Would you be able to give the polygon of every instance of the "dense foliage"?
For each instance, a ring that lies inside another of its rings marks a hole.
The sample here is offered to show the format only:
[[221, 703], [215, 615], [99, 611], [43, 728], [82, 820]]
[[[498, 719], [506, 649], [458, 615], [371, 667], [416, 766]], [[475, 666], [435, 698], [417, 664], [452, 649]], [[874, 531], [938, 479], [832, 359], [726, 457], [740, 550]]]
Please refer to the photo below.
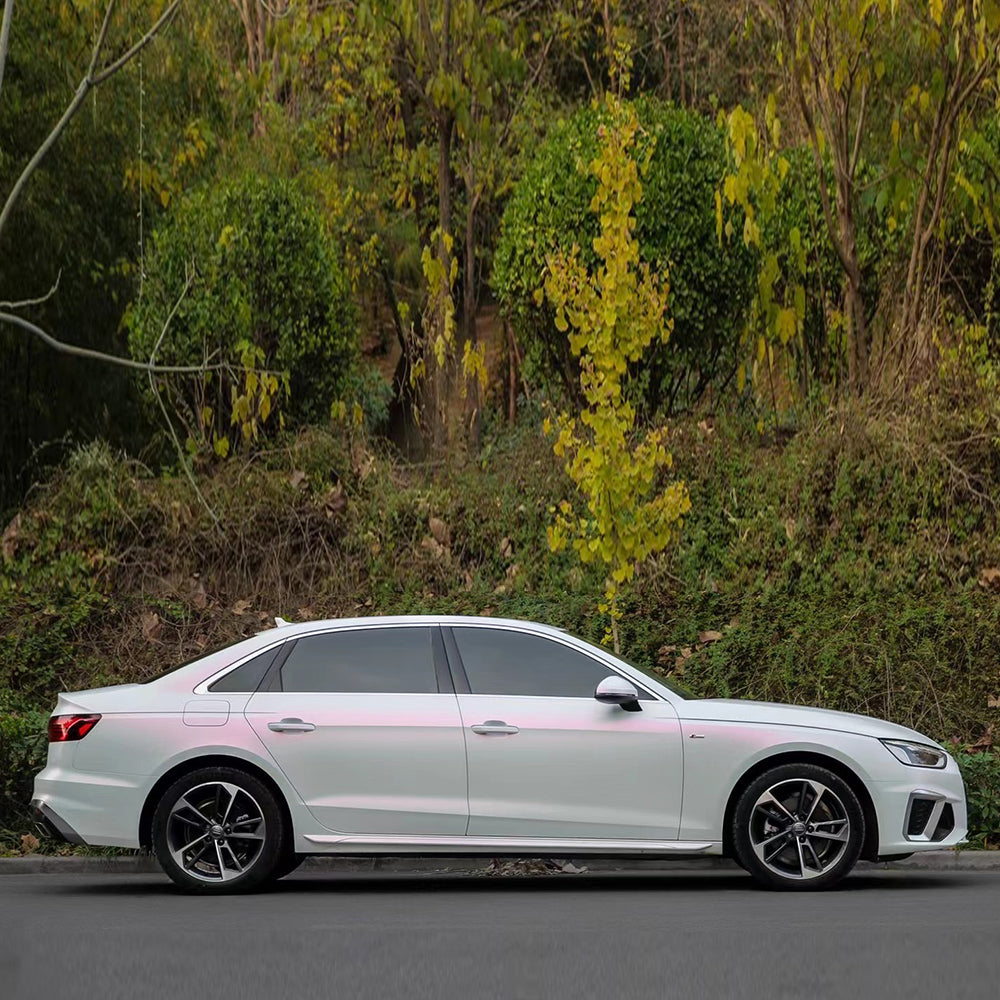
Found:
[[[670, 290], [668, 309], [674, 325], [670, 340], [650, 352], [639, 373], [639, 396], [647, 413], [693, 403], [713, 379], [725, 380], [735, 368], [736, 345], [745, 319], [755, 275], [755, 255], [739, 241], [721, 245], [716, 232], [714, 193], [726, 168], [724, 138], [712, 122], [700, 114], [644, 97], [635, 103], [640, 125], [636, 156], [641, 160], [651, 145], [652, 151], [635, 214], [641, 261], [669, 270]], [[584, 107], [555, 127], [518, 183], [505, 210], [494, 261], [493, 282], [502, 307], [510, 313], [527, 358], [539, 378], [560, 381], [572, 393], [577, 379], [566, 336], [555, 327], [551, 309], [536, 302], [535, 294], [542, 284], [548, 255], [556, 251], [568, 253], [575, 244], [586, 267], [597, 261], [593, 241], [599, 230], [599, 219], [589, 208], [598, 183], [588, 167], [597, 152], [599, 127], [607, 122], [605, 108]]]
[[[366, 441], [313, 430], [253, 462], [221, 465], [198, 482], [222, 521], [217, 529], [182, 478], [162, 479], [102, 448], [85, 448], [33, 501], [7, 539], [0, 596], [0, 684], [8, 711], [48, 709], [57, 690], [142, 679], [213, 646], [253, 633], [279, 613], [295, 618], [384, 613], [481, 613], [543, 619], [600, 642], [609, 619], [596, 608], [604, 572], [565, 555], [546, 555], [547, 509], [563, 495], [566, 479], [532, 415], [517, 426], [488, 434], [482, 457], [438, 472], [408, 468]], [[844, 409], [791, 439], [763, 439], [738, 422], [685, 420], [670, 438], [676, 463], [686, 470], [693, 505], [677, 547], [641, 573], [623, 603], [621, 643], [624, 654], [703, 695], [785, 700], [883, 716], [966, 747], [990, 732], [999, 665], [1000, 604], [988, 570], [1000, 566], [996, 514], [984, 496], [1000, 492], [1000, 453], [987, 441], [963, 443], [971, 431], [947, 412], [948, 400], [929, 400], [927, 410], [906, 419]], [[995, 790], [988, 767], [973, 755], [983, 826], [996, 844]]]
[[[190, 194], [177, 206], [154, 236], [146, 264], [146, 277], [127, 318], [130, 350], [134, 358], [175, 365], [197, 365], [203, 361], [225, 362], [238, 372], [248, 346], [257, 349], [261, 367], [289, 373], [288, 411], [306, 420], [324, 420], [342, 391], [357, 350], [356, 314], [343, 273], [319, 214], [290, 181], [249, 171], [235, 179]], [[215, 421], [215, 434], [226, 434], [233, 384], [223, 371], [205, 392], [201, 376], [185, 381], [193, 385], [180, 393], [188, 428]], [[208, 421], [199, 420], [206, 405], [213, 413]]]
[[[36, 735], [57, 691], [135, 679], [261, 628], [276, 613], [302, 618], [378, 612], [472, 612], [548, 620], [599, 642], [610, 624], [607, 576], [633, 577], [616, 602], [622, 652], [703, 694], [805, 702], [884, 716], [952, 742], [968, 780], [976, 843], [998, 845], [996, 726], [1000, 670], [1000, 126], [1000, 7], [957, 0], [850, 0], [545, 2], [186, 0], [139, 58], [121, 59], [174, 0], [66, 0], [16, 5], [0, 98], [0, 825], [25, 833], [24, 797], [45, 746]], [[610, 85], [638, 126], [626, 157], [605, 157]], [[562, 528], [596, 558], [584, 562], [546, 540]], [[194, 366], [198, 371], [125, 372], [108, 361]], [[58, 353], [24, 322], [104, 360]], [[87, 70], [98, 37], [111, 73], [97, 85]], [[680, 481], [668, 519], [644, 505]], [[559, 411], [559, 458], [542, 428]]]

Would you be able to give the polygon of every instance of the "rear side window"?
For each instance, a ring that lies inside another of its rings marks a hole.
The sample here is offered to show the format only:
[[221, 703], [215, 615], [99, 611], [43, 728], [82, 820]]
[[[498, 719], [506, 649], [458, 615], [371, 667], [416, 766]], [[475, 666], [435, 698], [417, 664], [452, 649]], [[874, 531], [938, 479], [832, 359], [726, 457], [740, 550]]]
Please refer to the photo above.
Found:
[[[454, 627], [453, 632], [472, 693], [480, 694], [571, 698], [592, 698], [599, 682], [616, 672], [600, 661], [572, 647], [553, 639], [517, 631], [487, 627]], [[649, 699], [649, 695], [640, 690], [639, 700]]]
[[209, 691], [235, 693], [239, 692], [252, 693], [256, 691], [280, 649], [280, 644], [258, 654], [231, 671], [209, 686]]
[[404, 626], [344, 630], [300, 637], [281, 668], [282, 688], [285, 692], [379, 693], [436, 693], [438, 689], [432, 649], [431, 627]]

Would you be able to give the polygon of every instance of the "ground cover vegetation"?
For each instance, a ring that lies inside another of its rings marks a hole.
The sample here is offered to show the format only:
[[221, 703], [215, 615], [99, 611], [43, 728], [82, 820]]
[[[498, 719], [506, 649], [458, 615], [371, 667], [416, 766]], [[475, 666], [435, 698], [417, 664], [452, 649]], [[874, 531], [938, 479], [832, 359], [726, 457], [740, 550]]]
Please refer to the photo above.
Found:
[[708, 3], [697, 0], [402, 0], [254, 0], [2, 2], [0, 32], [0, 850], [55, 849], [32, 839], [24, 806], [45, 750], [44, 722], [57, 691], [145, 679], [168, 666], [287, 618], [433, 611], [531, 617], [569, 628], [702, 695], [780, 700], [879, 715], [920, 729], [954, 749], [968, 783], [973, 843], [1000, 846], [1000, 756], [994, 746], [1000, 691], [1000, 426], [998, 6], [978, 0], [790, 0]]

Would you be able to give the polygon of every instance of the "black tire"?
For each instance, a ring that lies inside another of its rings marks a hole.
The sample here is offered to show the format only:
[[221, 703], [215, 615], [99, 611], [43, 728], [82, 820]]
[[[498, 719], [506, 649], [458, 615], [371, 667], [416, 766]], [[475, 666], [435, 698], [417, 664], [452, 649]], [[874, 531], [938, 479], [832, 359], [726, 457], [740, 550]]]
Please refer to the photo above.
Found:
[[731, 834], [738, 862], [765, 888], [787, 890], [819, 890], [833, 887], [852, 870], [859, 857], [865, 838], [864, 814], [858, 798], [848, 784], [835, 773], [816, 765], [791, 763], [777, 766], [759, 776], [742, 791], [733, 814]]
[[306, 859], [308, 855], [295, 852], [291, 850], [287, 850], [279, 861], [271, 875], [271, 879], [275, 881], [281, 879], [295, 871]]
[[213, 766], [202, 768], [184, 775], [167, 788], [156, 807], [152, 825], [153, 850], [166, 874], [184, 891], [200, 894], [227, 894], [253, 891], [272, 879], [290, 841], [283, 813], [274, 792], [256, 777], [238, 768]]

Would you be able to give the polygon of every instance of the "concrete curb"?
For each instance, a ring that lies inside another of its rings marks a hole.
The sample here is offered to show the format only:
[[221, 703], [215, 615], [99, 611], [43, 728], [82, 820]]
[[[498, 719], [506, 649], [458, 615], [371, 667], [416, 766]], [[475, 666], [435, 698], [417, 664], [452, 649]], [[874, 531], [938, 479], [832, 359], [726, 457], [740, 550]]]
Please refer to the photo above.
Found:
[[[307, 873], [367, 873], [466, 875], [478, 875], [484, 873], [489, 864], [484, 859], [469, 857], [393, 857], [385, 856], [364, 858], [324, 856], [308, 858], [300, 870]], [[73, 874], [157, 874], [162, 872], [154, 857], [147, 855], [113, 856], [61, 856], [30, 855], [22, 857], [0, 858], [0, 875]], [[882, 863], [860, 862], [857, 871], [898, 870], [949, 871], [1000, 871], [1000, 851], [957, 851], [944, 850], [922, 853], [902, 861]], [[707, 870], [730, 871], [739, 870], [733, 861], [717, 857], [694, 858], [576, 859], [573, 864], [595, 874]]]

